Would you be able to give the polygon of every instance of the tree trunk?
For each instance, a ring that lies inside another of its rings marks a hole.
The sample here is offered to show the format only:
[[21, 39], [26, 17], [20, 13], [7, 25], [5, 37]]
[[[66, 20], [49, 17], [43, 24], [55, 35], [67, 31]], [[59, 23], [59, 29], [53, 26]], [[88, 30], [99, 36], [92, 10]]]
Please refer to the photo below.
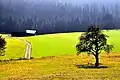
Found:
[[99, 65], [99, 55], [98, 44], [98, 40], [96, 40], [96, 48], [95, 46], [96, 52], [95, 58], [96, 60], [95, 67], [98, 67]]
[[99, 62], [98, 53], [95, 57], [96, 60], [95, 67], [98, 67], [99, 66]]

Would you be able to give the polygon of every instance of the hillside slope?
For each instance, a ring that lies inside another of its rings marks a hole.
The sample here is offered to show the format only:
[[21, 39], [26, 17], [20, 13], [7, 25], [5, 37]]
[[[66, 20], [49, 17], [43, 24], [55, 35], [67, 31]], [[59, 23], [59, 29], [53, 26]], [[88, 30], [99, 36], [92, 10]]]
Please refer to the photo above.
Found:
[[26, 45], [23, 41], [11, 38], [6, 38], [6, 43], [7, 41], [6, 48], [5, 56], [0, 56], [0, 60], [4, 60], [15, 59], [24, 58], [25, 53], [26, 49]]
[[[35, 57], [40, 58], [38, 57], [47, 56], [54, 56], [63, 55], [76, 54], [76, 49], [75, 47], [78, 42], [79, 37], [81, 33], [62, 33], [58, 34], [53, 34], [43, 35], [30, 37], [26, 37], [23, 39], [26, 39], [31, 42], [32, 46], [32, 56]], [[120, 36], [120, 30], [112, 30], [108, 31], [104, 31], [105, 34], [109, 35], [108, 42], [109, 43], [114, 45], [113, 53], [114, 52], [120, 52], [120, 44], [119, 40]]]

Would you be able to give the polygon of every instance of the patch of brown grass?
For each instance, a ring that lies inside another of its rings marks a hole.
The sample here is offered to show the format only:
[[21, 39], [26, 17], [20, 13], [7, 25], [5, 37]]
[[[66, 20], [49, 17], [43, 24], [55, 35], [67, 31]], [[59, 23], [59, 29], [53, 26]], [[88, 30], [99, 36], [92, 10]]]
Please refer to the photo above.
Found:
[[93, 56], [88, 57], [88, 55], [84, 54], [82, 54], [78, 56], [74, 55], [61, 56], [44, 58], [40, 58], [29, 60], [14, 61], [10, 61], [6, 63], [2, 64], [1, 62], [0, 67], [0, 80], [35, 80], [119, 80], [120, 78], [120, 58], [118, 57], [112, 57], [115, 56], [120, 56], [119, 54], [107, 55], [102, 55], [100, 56], [100, 60], [101, 66], [107, 66], [107, 68], [98, 68], [100, 69], [94, 68], [87, 68], [81, 67], [79, 68], [75, 65], [87, 65], [91, 64], [93, 65], [95, 60]]

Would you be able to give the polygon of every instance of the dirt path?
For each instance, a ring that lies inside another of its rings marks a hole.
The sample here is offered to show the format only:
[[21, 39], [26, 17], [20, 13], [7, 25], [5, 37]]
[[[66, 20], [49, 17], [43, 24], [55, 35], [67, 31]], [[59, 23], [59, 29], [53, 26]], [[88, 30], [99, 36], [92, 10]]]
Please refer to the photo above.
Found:
[[26, 59], [30, 59], [31, 58], [32, 46], [30, 42], [26, 40], [18, 38], [15, 39], [18, 39], [26, 43], [27, 47], [26, 46], [26, 51], [24, 57]]
[[31, 57], [32, 46], [31, 43], [26, 40], [22, 40], [27, 44], [27, 46], [24, 58], [26, 59], [30, 59]]
[[[13, 39], [18, 39], [26, 43], [27, 47], [26, 46], [26, 51], [24, 57], [26, 59], [30, 59], [31, 57], [32, 50], [32, 46], [30, 42], [26, 40], [19, 38], [15, 38]], [[8, 36], [9, 38], [13, 38], [14, 37], [9, 37], [9, 34]]]

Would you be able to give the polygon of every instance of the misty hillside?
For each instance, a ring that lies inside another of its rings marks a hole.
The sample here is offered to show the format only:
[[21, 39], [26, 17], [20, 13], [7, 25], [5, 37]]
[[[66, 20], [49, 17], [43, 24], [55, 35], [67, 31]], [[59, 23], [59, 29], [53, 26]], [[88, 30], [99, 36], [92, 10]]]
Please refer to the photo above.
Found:
[[109, 0], [111, 1], [105, 0], [107, 1], [100, 0], [102, 1], [92, 0], [86, 0], [82, 1], [76, 0], [53, 0], [0, 0], [0, 32], [4, 32], [8, 33], [16, 31], [24, 31], [27, 29], [36, 29], [39, 34], [41, 33], [45, 33], [64, 32], [81, 31], [85, 31], [89, 25], [94, 24], [100, 25], [103, 29], [119, 29], [120, 27], [120, 4], [117, 3], [120, 2], [120, 1], [116, 0], [117, 1]]

